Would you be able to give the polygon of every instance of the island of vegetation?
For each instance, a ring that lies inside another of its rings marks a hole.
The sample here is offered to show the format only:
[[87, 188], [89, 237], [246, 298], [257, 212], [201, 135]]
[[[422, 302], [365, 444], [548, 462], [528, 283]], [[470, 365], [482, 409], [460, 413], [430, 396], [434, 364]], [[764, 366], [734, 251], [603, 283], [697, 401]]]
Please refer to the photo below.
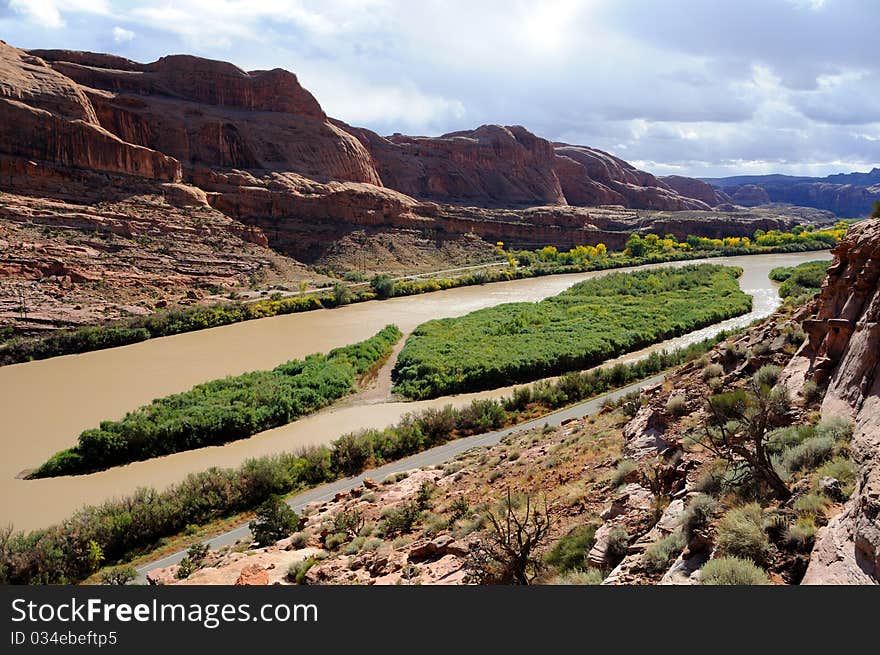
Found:
[[415, 329], [399, 356], [392, 375], [396, 391], [407, 397], [420, 399], [498, 387], [588, 368], [625, 353], [737, 316], [751, 310], [751, 298], [737, 285], [742, 269], [709, 264], [679, 266], [626, 273], [616, 273], [581, 282], [559, 294], [537, 303], [510, 303], [476, 311], [464, 316], [428, 321]]
[[813, 261], [803, 263], [794, 267], [778, 267], [771, 270], [769, 274], [770, 279], [781, 283], [779, 290], [779, 296], [785, 300], [787, 305], [793, 306], [800, 305], [818, 292], [826, 275], [827, 270], [831, 263], [830, 261]]
[[302, 360], [291, 360], [269, 371], [257, 371], [200, 384], [188, 391], [155, 400], [150, 404], [128, 413], [119, 421], [103, 421], [99, 428], [86, 430], [81, 434], [75, 447], [57, 453], [30, 476], [35, 478], [86, 473], [118, 465], [245, 438], [265, 430], [286, 424], [326, 406], [354, 390], [358, 377], [365, 375], [386, 359], [402, 334], [396, 326], [389, 325], [368, 340], [332, 350], [326, 354], [313, 354]]

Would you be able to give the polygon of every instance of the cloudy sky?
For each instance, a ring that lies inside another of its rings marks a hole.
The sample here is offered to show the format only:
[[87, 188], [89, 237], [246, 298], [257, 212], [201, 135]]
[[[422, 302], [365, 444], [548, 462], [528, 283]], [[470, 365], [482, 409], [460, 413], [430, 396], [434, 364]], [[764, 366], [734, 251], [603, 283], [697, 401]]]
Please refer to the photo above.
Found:
[[331, 116], [384, 133], [437, 134], [487, 123], [520, 124], [550, 139], [601, 147], [653, 172], [707, 176], [771, 172], [818, 174], [868, 169], [880, 163], [880, 58], [876, 50], [880, 0], [109, 0], [0, 0], [0, 38], [22, 48], [65, 48], [117, 53], [137, 61], [150, 61], [170, 53], [189, 53], [230, 61], [248, 70], [281, 67], [294, 71]]

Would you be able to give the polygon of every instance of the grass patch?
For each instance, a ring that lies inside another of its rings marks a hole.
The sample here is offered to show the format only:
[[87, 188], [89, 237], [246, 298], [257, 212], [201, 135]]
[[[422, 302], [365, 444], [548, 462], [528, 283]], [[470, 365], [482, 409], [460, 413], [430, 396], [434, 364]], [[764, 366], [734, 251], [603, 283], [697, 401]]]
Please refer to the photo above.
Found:
[[710, 560], [702, 567], [700, 577], [700, 585], [709, 585], [746, 586], [765, 585], [771, 584], [769, 579], [764, 571], [749, 560], [736, 557], [721, 557]]

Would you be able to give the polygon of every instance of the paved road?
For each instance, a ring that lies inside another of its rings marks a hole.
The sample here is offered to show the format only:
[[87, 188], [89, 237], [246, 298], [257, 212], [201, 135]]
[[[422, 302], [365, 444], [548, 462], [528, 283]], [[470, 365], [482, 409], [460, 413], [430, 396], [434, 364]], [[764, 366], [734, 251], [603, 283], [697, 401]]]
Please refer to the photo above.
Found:
[[[661, 374], [653, 377], [542, 417], [522, 423], [506, 429], [458, 439], [351, 477], [342, 479], [305, 491], [290, 498], [287, 503], [298, 513], [309, 503], [332, 500], [337, 493], [345, 492], [362, 485], [364, 478], [368, 477], [380, 481], [392, 474], [444, 463], [474, 447], [494, 445], [508, 435], [545, 425], [557, 426], [570, 419], [580, 418], [599, 411], [605, 399], [614, 399], [633, 391], [662, 381], [666, 374]], [[245, 524], [216, 536], [206, 542], [213, 550], [250, 537], [249, 527]], [[145, 583], [145, 574], [150, 570], [177, 564], [187, 553], [182, 550], [166, 557], [138, 567], [139, 578], [137, 582]]]

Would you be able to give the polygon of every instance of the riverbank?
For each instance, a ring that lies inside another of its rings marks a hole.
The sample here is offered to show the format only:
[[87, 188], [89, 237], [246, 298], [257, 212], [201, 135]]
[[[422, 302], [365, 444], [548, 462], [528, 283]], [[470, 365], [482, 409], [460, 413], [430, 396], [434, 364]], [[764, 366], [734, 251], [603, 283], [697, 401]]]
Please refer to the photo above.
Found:
[[[0, 408], [4, 417], [4, 429], [0, 435], [4, 457], [0, 464], [0, 493], [5, 499], [0, 524], [12, 522], [17, 529], [32, 529], [56, 523], [86, 504], [99, 504], [112, 497], [130, 494], [143, 485], [162, 489], [210, 466], [236, 467], [249, 458], [293, 450], [305, 445], [328, 443], [339, 435], [361, 428], [383, 428], [396, 422], [406, 413], [450, 403], [461, 407], [476, 398], [497, 398], [510, 392], [504, 389], [411, 403], [368, 392], [289, 425], [222, 446], [189, 451], [84, 476], [31, 480], [16, 479], [16, 475], [75, 443], [75, 435], [107, 418], [119, 416], [154, 399], [182, 391], [208, 380], [260, 369], [270, 369], [285, 361], [363, 340], [391, 322], [399, 326], [405, 336], [426, 319], [462, 315], [477, 309], [515, 301], [534, 302], [556, 294], [580, 281], [605, 274], [591, 272], [538, 278], [448, 290], [421, 296], [360, 303], [335, 310], [282, 316], [152, 340], [128, 346], [0, 368]], [[722, 258], [711, 261], [745, 269], [739, 286], [753, 298], [753, 311], [739, 318], [655, 346], [666, 350], [709, 337], [714, 330], [733, 329], [770, 314], [780, 304], [776, 285], [767, 278], [770, 269], [830, 257], [829, 253], [808, 253]], [[647, 350], [621, 357], [621, 361], [645, 355]]]

